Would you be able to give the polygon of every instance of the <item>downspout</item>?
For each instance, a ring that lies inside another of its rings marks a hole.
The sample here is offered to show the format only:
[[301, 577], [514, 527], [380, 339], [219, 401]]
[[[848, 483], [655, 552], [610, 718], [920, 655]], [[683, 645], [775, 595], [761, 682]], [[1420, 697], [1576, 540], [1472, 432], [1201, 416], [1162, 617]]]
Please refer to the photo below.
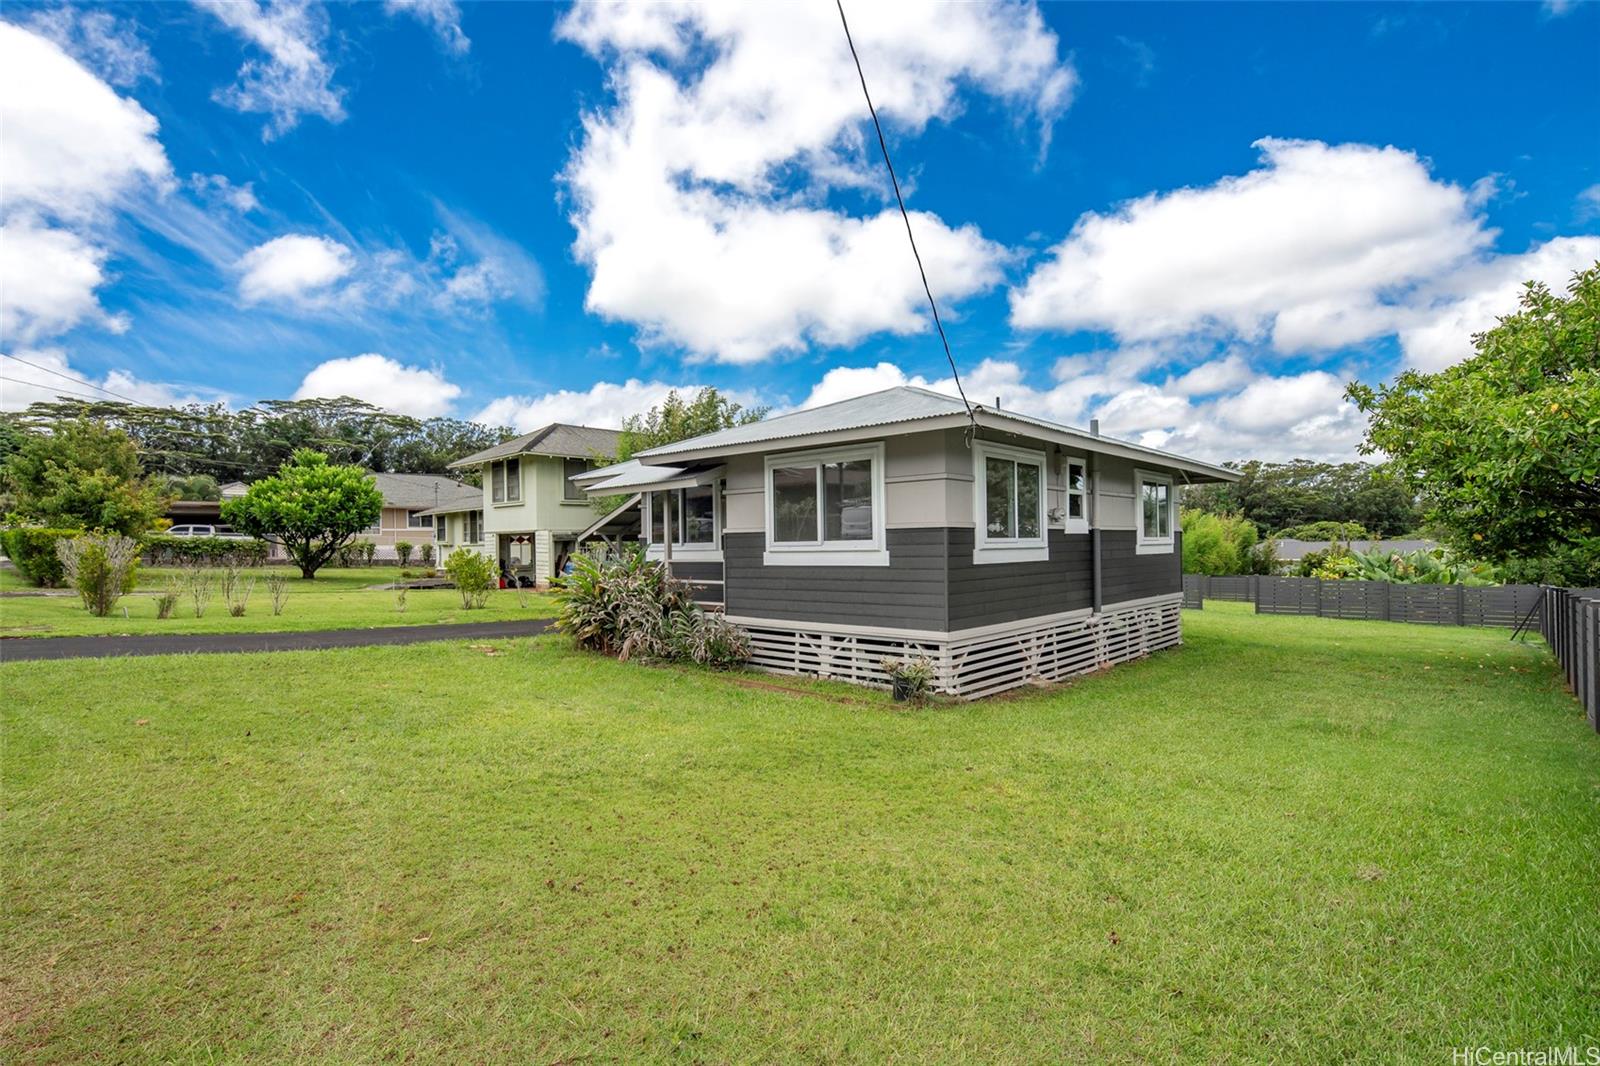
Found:
[[[1088, 496], [1091, 545], [1092, 595], [1092, 610], [1097, 615], [1102, 612], [1103, 602], [1101, 530], [1099, 526], [1100, 488], [1097, 473], [1098, 451], [1091, 450], [1088, 455], [1086, 472], [1090, 482]], [[1096, 418], [1090, 420], [1090, 434], [1094, 437], [1099, 437], [1099, 422]]]

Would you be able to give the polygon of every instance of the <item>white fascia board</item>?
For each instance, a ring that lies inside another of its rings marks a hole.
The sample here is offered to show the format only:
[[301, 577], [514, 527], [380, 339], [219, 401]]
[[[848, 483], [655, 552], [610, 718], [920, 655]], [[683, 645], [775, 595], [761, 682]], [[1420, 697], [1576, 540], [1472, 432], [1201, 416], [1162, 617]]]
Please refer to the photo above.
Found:
[[885, 437], [962, 427], [969, 424], [967, 415], [958, 414], [863, 426], [795, 436], [782, 436], [715, 447], [666, 452], [656, 449], [634, 456], [642, 462], [656, 462], [662, 465], [678, 465], [699, 460], [724, 458], [731, 456], [807, 449], [881, 439]]
[[1063, 427], [1051, 427], [1029, 419], [1013, 417], [1002, 411], [998, 412], [988, 409], [976, 409], [975, 416], [980, 426], [1025, 437], [1064, 445], [1078, 449], [1161, 465], [1212, 480], [1231, 482], [1238, 481], [1242, 475], [1236, 471], [1150, 448]]

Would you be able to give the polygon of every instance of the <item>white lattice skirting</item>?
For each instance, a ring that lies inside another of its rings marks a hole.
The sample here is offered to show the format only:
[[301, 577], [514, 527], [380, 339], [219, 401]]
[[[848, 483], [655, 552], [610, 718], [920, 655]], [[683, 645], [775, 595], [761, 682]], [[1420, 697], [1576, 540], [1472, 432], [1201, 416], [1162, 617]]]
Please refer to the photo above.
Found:
[[879, 664], [884, 657], [926, 656], [936, 664], [938, 691], [972, 700], [1038, 681], [1058, 681], [1145, 656], [1156, 650], [1181, 644], [1180, 593], [1107, 606], [1099, 615], [1083, 610], [947, 633], [813, 623], [729, 616], [751, 634], [754, 667], [772, 672], [807, 675], [885, 687], [891, 682]]

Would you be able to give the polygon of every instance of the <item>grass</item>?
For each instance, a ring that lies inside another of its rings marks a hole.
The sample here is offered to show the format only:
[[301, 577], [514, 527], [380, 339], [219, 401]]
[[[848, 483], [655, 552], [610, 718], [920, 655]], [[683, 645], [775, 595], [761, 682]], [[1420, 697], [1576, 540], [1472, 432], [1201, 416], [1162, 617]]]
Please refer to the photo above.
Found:
[[[266, 568], [248, 571], [256, 581], [243, 617], [231, 617], [217, 587], [203, 616], [195, 617], [191, 599], [181, 596], [169, 620], [157, 619], [156, 598], [177, 571], [156, 569], [141, 570], [135, 592], [123, 598], [110, 617], [97, 618], [85, 611], [76, 595], [0, 596], [0, 636], [56, 636], [287, 631], [509, 620], [554, 615], [554, 605], [548, 595], [527, 590], [495, 590], [483, 609], [463, 610], [459, 593], [451, 589], [407, 590], [405, 611], [398, 610], [397, 593], [371, 587], [400, 579], [399, 567], [326, 568], [312, 581], [301, 580], [296, 569]], [[288, 599], [281, 615], [273, 616], [265, 576], [273, 572], [289, 574]], [[10, 580], [4, 589], [16, 589], [21, 584], [14, 574], [2, 571]]]
[[0, 928], [0, 1059], [51, 1062], [302, 1058], [515, 1061], [1370, 1059], [1448, 1061], [1450, 1047], [1600, 1044], [1600, 747], [1542, 648], [1510, 643], [1503, 632], [1252, 615], [1223, 603], [1185, 614], [1187, 646], [1064, 688], [978, 704], [902, 710], [880, 694], [835, 685], [619, 664], [569, 650], [560, 638], [270, 655], [1, 665], [5, 819]]

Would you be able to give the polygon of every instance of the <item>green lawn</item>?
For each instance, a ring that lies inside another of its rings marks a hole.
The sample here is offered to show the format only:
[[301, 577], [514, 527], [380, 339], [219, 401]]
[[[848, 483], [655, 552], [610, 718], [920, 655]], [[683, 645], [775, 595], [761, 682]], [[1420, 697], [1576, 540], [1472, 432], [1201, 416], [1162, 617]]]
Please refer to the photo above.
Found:
[[880, 694], [841, 686], [620, 664], [568, 650], [561, 638], [269, 655], [0, 665], [5, 820], [0, 925], [0, 1059], [14, 1061], [242, 1060], [703, 1061], [1449, 1060], [1449, 1048], [1600, 1044], [1600, 746], [1540, 646], [1511, 644], [1503, 632], [1251, 615], [1237, 604], [1186, 613], [1187, 646], [1064, 688], [977, 704], [902, 710]]
[[[155, 633], [164, 634], [275, 631], [511, 620], [554, 615], [553, 603], [547, 595], [526, 590], [497, 590], [491, 594], [486, 608], [464, 611], [456, 590], [408, 590], [404, 610], [400, 611], [396, 592], [375, 590], [372, 586], [399, 581], [401, 572], [397, 567], [326, 568], [312, 581], [300, 580], [297, 569], [266, 568], [248, 571], [256, 580], [243, 617], [231, 617], [217, 587], [203, 616], [196, 617], [191, 599], [181, 597], [170, 619], [158, 620], [155, 597], [166, 587], [175, 570], [141, 570], [136, 591], [123, 599], [109, 618], [96, 618], [83, 609], [77, 596], [0, 596], [0, 636], [46, 636]], [[282, 614], [273, 616], [265, 576], [273, 571], [290, 575], [289, 596]], [[26, 587], [12, 573], [5, 589]]]

